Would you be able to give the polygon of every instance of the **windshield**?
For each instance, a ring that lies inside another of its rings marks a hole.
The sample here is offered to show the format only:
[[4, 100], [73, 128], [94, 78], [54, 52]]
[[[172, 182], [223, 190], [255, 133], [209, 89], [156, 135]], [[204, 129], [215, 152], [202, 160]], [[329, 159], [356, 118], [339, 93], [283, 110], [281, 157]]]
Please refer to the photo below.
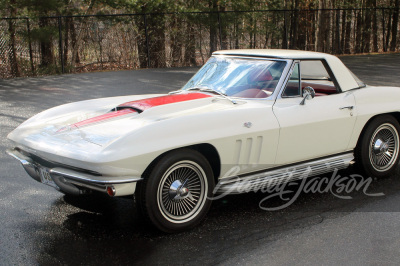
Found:
[[199, 89], [200, 90], [215, 91], [220, 94], [234, 97], [251, 98], [265, 98], [271, 95], [275, 89], [286, 65], [286, 61], [251, 59], [244, 59], [224, 57], [212, 57], [207, 62], [192, 78], [182, 89], [189, 90]]

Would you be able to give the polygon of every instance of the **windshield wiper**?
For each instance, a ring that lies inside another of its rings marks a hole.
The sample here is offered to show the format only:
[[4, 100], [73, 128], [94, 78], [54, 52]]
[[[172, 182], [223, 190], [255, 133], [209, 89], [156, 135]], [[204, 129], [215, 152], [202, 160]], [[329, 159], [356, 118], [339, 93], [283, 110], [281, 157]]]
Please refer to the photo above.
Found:
[[233, 104], [237, 104], [237, 102], [236, 101], [225, 94], [219, 91], [209, 87], [201, 86], [197, 86], [193, 87], [186, 89], [186, 91], [195, 90], [203, 91], [207, 92], [211, 92], [216, 93], [232, 102]]
[[182, 92], [182, 90], [181, 89], [177, 90], [168, 92], [168, 94], [176, 94]]

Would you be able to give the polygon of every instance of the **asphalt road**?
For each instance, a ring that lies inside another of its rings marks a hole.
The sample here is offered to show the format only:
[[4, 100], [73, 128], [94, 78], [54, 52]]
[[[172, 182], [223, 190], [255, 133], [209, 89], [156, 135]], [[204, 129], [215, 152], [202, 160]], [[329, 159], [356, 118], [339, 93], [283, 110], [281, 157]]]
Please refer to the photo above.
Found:
[[[373, 181], [367, 193], [383, 193], [383, 196], [367, 196], [361, 191], [350, 193], [351, 199], [341, 199], [330, 193], [301, 193], [298, 199], [289, 207], [278, 211], [266, 211], [259, 208], [259, 202], [267, 195], [260, 193], [231, 196], [215, 201], [207, 218], [201, 225], [191, 231], [173, 235], [162, 234], [147, 224], [136, 213], [133, 200], [128, 198], [91, 197], [77, 198], [68, 197], [29, 178], [17, 161], [6, 155], [4, 150], [11, 145], [5, 138], [8, 133], [27, 118], [45, 109], [68, 102], [108, 96], [166, 92], [180, 88], [195, 72], [198, 68], [182, 68], [178, 69], [160, 69], [79, 74], [7, 80], [0, 80], [0, 182], [0, 265], [71, 264], [199, 264], [203, 265], [220, 264], [266, 264], [270, 265], [293, 264], [389, 264], [398, 265], [400, 261], [400, 184], [399, 173], [392, 177]], [[387, 55], [347, 56], [342, 59], [353, 72], [368, 84], [400, 86], [400, 54]], [[268, 202], [269, 206], [277, 206], [282, 203], [278, 198]], [[356, 173], [351, 169], [340, 173], [343, 177]]]

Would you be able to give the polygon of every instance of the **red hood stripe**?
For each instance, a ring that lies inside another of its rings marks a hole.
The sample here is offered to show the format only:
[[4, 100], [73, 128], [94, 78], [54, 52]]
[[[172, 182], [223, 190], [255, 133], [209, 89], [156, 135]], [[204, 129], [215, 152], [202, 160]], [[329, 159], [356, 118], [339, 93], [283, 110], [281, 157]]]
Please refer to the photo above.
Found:
[[136, 112], [135, 110], [131, 109], [124, 109], [122, 110], [116, 111], [108, 113], [98, 116], [88, 119], [82, 121], [74, 124], [72, 126], [81, 127], [88, 124], [96, 123], [101, 121], [106, 120], [120, 116]]
[[168, 104], [187, 101], [192, 100], [210, 97], [212, 96], [207, 94], [201, 93], [187, 93], [185, 94], [175, 94], [157, 97], [146, 99], [128, 102], [122, 104], [117, 107], [130, 107], [144, 111], [152, 107]]
[[69, 128], [69, 129], [78, 128], [87, 125], [100, 122], [106, 120], [125, 115], [137, 112], [136, 110], [144, 111], [152, 107], [174, 103], [181, 102], [203, 98], [212, 97], [211, 95], [200, 93], [187, 93], [185, 94], [175, 94], [157, 97], [140, 100], [133, 101], [124, 103], [119, 105], [117, 109], [120, 108], [126, 107], [128, 108], [117, 111], [110, 112], [102, 115], [87, 119], [60, 129], [56, 132], [62, 132]]

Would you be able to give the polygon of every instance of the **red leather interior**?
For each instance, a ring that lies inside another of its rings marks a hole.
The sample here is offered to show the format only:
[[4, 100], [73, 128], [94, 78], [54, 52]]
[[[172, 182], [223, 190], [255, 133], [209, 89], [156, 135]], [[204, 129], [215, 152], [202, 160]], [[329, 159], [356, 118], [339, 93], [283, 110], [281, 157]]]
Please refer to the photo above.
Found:
[[323, 94], [324, 95], [328, 95], [337, 93], [336, 87], [333, 85], [323, 84], [306, 82], [302, 82], [302, 89], [303, 89], [308, 86], [312, 87], [315, 91], [317, 93]]
[[[237, 92], [231, 96], [237, 97], [250, 98], [265, 98], [270, 96], [274, 90], [274, 88], [263, 88], [259, 87], [255, 84], [256, 85], [247, 85], [239, 86], [234, 88]], [[302, 89], [308, 86], [312, 87], [315, 92], [315, 96], [324, 96], [337, 93], [337, 91], [334, 85], [330, 85], [317, 83], [306, 82], [302, 82]], [[297, 96], [299, 95], [298, 88], [298, 82], [289, 82], [285, 90], [283, 95], [284, 97]], [[270, 80], [268, 79], [273, 77], [269, 77], [267, 74], [262, 76], [257, 76], [257, 82], [261, 81], [259, 77], [265, 78], [265, 81], [269, 81], [266, 86], [270, 87], [275, 87], [278, 81]]]
[[252, 98], [265, 98], [269, 96], [267, 93], [260, 89], [255, 88], [251, 88], [239, 92], [233, 95], [235, 97]]
[[269, 70], [265, 70], [263, 71], [259, 71], [251, 73], [247, 78], [247, 79], [250, 84], [256, 82], [260, 82], [273, 80], [273, 76], [271, 74]]
[[[337, 93], [336, 87], [334, 85], [330, 85], [317, 83], [306, 82], [302, 82], [302, 91], [305, 87], [309, 86], [313, 88], [315, 92], [315, 96], [324, 96]], [[295, 96], [299, 94], [298, 89], [297, 82], [294, 82], [292, 85], [289, 81], [288, 85], [285, 90], [283, 96]]]

